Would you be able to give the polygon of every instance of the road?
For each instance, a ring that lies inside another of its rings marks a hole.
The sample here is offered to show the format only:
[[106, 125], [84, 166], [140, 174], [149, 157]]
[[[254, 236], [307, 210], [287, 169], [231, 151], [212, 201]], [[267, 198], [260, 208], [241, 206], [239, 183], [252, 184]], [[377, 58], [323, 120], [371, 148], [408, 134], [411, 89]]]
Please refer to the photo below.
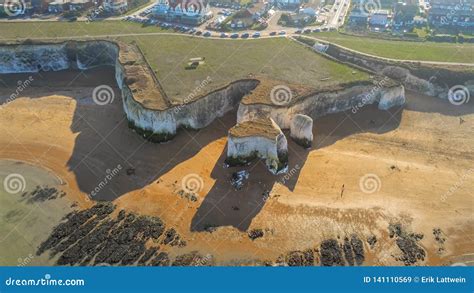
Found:
[[[345, 17], [349, 9], [350, 5], [350, 0], [336, 0], [332, 8], [331, 9], [332, 16], [330, 18], [328, 22], [328, 26], [336, 28], [338, 28], [343, 25]], [[342, 21], [338, 20], [342, 18]]]

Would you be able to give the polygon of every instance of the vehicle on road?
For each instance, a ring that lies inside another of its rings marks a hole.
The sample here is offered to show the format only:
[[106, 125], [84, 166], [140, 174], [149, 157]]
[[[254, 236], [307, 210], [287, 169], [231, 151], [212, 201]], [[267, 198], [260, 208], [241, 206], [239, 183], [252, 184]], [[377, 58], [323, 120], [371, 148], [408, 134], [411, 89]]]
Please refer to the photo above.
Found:
[[260, 32], [256, 32], [251, 36], [254, 38], [259, 38], [261, 36]]
[[272, 33], [271, 31], [269, 35], [271, 36], [275, 36], [277, 33], [274, 31], [272, 31]]
[[311, 33], [311, 29], [307, 28], [309, 29], [306, 29], [302, 32], [306, 34]]
[[229, 35], [225, 33], [221, 33], [220, 36], [222, 38], [227, 38], [228, 36]]
[[205, 37], [210, 37], [211, 36], [211, 32], [207, 31], [202, 35]]
[[301, 31], [303, 30], [299, 29], [295, 31], [296, 34], [300, 34], [303, 32]]
[[281, 31], [277, 34], [281, 35], [285, 35], [286, 33], [286, 31], [282, 31], [284, 30]]
[[321, 29], [317, 28], [316, 28], [312, 31], [316, 33], [318, 32], [321, 32]]
[[243, 33], [241, 36], [241, 38], [248, 38], [249, 37], [249, 33]]
[[230, 37], [233, 38], [238, 38], [239, 36], [239, 34], [237, 33], [232, 34]]

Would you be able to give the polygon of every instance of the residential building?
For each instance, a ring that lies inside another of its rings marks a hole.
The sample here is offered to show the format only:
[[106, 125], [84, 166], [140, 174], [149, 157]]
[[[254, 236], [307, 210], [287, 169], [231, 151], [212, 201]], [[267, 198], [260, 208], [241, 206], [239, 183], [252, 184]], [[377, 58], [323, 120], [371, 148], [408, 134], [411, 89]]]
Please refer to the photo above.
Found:
[[84, 10], [88, 8], [93, 6], [93, 4], [91, 0], [71, 0], [71, 2], [69, 4], [69, 10], [72, 11], [79, 11]]
[[418, 5], [408, 1], [400, 2], [402, 1], [395, 3], [393, 9], [394, 13], [393, 20], [393, 27], [396, 29], [408, 29], [413, 28], [414, 24], [414, 18], [419, 10]]
[[389, 25], [391, 20], [391, 16], [388, 10], [375, 10], [370, 16], [369, 20], [369, 24], [371, 27], [380, 28], [387, 28]]
[[274, 4], [277, 8], [282, 9], [294, 9], [299, 8], [302, 2], [302, 0], [274, 0]]
[[64, 12], [66, 9], [67, 11], [67, 5], [69, 4], [69, 0], [56, 0], [54, 1], [49, 3], [48, 6], [48, 12], [51, 13], [56, 14]]
[[104, 10], [109, 13], [114, 14], [121, 14], [127, 11], [128, 9], [128, 4], [127, 0], [104, 0], [103, 3]]
[[154, 11], [156, 17], [167, 21], [171, 21], [183, 23], [193, 25], [199, 25], [212, 16], [212, 13], [210, 9], [209, 2], [206, 0], [159, 0]]
[[366, 27], [368, 22], [369, 14], [363, 10], [356, 8], [357, 9], [353, 9], [349, 15], [348, 22], [349, 25], [353, 26], [357, 26]]

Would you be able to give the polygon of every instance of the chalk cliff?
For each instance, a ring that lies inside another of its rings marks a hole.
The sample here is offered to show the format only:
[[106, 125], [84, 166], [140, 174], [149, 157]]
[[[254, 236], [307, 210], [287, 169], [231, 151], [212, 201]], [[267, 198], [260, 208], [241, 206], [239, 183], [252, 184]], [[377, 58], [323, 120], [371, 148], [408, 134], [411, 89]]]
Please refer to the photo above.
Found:
[[276, 123], [270, 118], [265, 119], [258, 119], [251, 121], [247, 121], [238, 124], [229, 130], [228, 137], [227, 157], [226, 161], [230, 166], [239, 165], [243, 165], [248, 163], [257, 158], [264, 159], [267, 167], [274, 175], [282, 172], [286, 172], [288, 160], [288, 150], [286, 137]]
[[[229, 132], [229, 147], [228, 154], [230, 162], [234, 158], [247, 160], [252, 154], [265, 159], [270, 170], [275, 173], [285, 169], [287, 152], [287, 141], [280, 129], [291, 129], [291, 136], [307, 147], [312, 141], [312, 120], [322, 116], [378, 102], [380, 110], [403, 105], [405, 101], [403, 86], [388, 79], [375, 78], [371, 81], [361, 82], [317, 89], [309, 88], [301, 85], [289, 84], [287, 88], [291, 92], [288, 101], [276, 101], [270, 96], [275, 87], [283, 83], [258, 77], [238, 80], [204, 95], [194, 97], [179, 104], [170, 101], [139, 49], [132, 45], [101, 40], [70, 41], [59, 43], [30, 43], [0, 45], [0, 74], [72, 69], [87, 69], [99, 66], [113, 66], [115, 70], [115, 77], [122, 94], [123, 108], [129, 122], [129, 126], [146, 139], [157, 142], [167, 141], [173, 137], [181, 127], [196, 129], [205, 127], [218, 117], [238, 108], [237, 119], [238, 125]], [[267, 128], [275, 131], [271, 138], [257, 133], [250, 135], [234, 135], [245, 129], [252, 129], [246, 126], [257, 121], [267, 121]]]

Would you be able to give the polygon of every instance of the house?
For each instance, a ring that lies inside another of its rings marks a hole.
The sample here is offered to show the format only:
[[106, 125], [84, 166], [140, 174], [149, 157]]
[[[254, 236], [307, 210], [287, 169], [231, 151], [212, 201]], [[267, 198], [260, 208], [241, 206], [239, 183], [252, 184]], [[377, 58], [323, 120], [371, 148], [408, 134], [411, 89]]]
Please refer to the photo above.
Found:
[[393, 27], [396, 29], [409, 29], [413, 28], [414, 24], [414, 18], [419, 10], [418, 5], [407, 2], [397, 2], [393, 8], [394, 13], [393, 22]]
[[431, 26], [436, 27], [449, 27], [461, 29], [472, 29], [474, 26], [474, 4], [472, 0], [431, 0], [431, 8], [428, 13], [428, 22]]
[[93, 6], [93, 4], [91, 0], [71, 0], [71, 2], [69, 4], [69, 10], [72, 11], [81, 11]]
[[206, 0], [201, 1], [193, 0], [159, 0], [158, 4], [155, 7], [154, 13], [155, 17], [169, 21], [178, 22], [187, 24], [192, 25], [198, 25], [204, 22], [208, 19], [212, 17], [212, 13], [210, 9], [209, 2]]
[[390, 14], [388, 10], [377, 10], [372, 13], [371, 14], [369, 20], [369, 25], [374, 28], [385, 28], [389, 26], [390, 22]]
[[302, 0], [274, 0], [274, 4], [277, 8], [282, 9], [294, 9], [299, 8], [302, 2]]
[[353, 26], [357, 26], [366, 27], [368, 22], [369, 14], [363, 10], [356, 8], [357, 9], [353, 9], [349, 15], [348, 22], [349, 25]]
[[69, 0], [56, 0], [54, 1], [49, 3], [48, 6], [48, 12], [51, 13], [56, 14], [64, 12], [66, 10], [68, 3]]
[[232, 27], [230, 28], [238, 28], [236, 29], [248, 28], [252, 26], [255, 22], [258, 19], [255, 19], [255, 15], [248, 9], [242, 9], [235, 13], [232, 18], [230, 26]]
[[302, 27], [307, 25], [315, 21], [316, 20], [315, 16], [311, 16], [307, 14], [301, 13], [283, 13], [280, 18], [278, 22], [278, 24], [285, 26], [293, 26]]
[[103, 6], [105, 11], [111, 14], [121, 14], [127, 11], [128, 9], [128, 4], [127, 0], [104, 0], [103, 2]]

